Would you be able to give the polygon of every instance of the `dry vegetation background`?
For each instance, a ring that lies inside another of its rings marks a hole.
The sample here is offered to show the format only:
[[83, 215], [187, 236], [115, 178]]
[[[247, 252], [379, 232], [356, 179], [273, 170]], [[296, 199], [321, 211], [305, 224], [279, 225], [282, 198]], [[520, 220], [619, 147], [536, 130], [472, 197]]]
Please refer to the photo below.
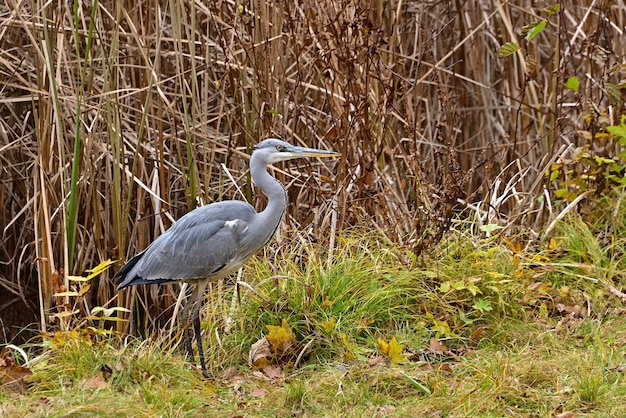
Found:
[[[559, 211], [551, 193], [554, 184], [545, 174], [551, 163], [571, 157], [574, 148], [587, 145], [593, 154], [615, 156], [615, 143], [594, 141], [605, 125], [617, 124], [624, 109], [619, 84], [624, 82], [626, 6], [622, 1], [571, 1], [551, 16], [541, 11], [555, 3], [540, 1], [380, 1], [324, 0], [295, 2], [274, 0], [230, 1], [78, 1], [8, 0], [0, 6], [0, 310], [5, 340], [12, 340], [22, 324], [37, 323], [43, 328], [55, 323], [49, 316], [59, 309], [52, 294], [69, 286], [64, 273], [77, 274], [109, 258], [127, 258], [142, 249], [173, 221], [199, 204], [243, 196], [261, 207], [264, 201], [255, 197], [246, 169], [249, 150], [265, 136], [279, 136], [293, 143], [337, 150], [345, 156], [334, 166], [313, 161], [290, 163], [274, 171], [288, 187], [290, 202], [283, 240], [296, 228], [307, 239], [325, 240], [344, 227], [366, 224], [420, 254], [446, 230], [453, 214], [461, 210], [483, 222], [537, 231]], [[105, 273], [91, 289], [89, 306], [109, 304], [117, 292]], [[548, 26], [530, 42], [523, 40], [522, 27], [546, 18]], [[155, 313], [172, 302], [146, 290], [141, 300]], [[497, 56], [501, 45], [519, 41], [523, 49], [505, 59]], [[578, 93], [562, 86], [571, 75], [581, 80]], [[111, 303], [130, 307], [130, 293]]]

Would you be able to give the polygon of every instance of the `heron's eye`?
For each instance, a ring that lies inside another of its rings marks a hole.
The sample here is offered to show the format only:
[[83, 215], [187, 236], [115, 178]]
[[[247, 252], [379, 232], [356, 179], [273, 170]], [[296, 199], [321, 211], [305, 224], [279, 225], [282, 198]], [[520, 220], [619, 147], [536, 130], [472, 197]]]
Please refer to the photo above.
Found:
[[276, 145], [276, 150], [280, 152], [284, 151], [285, 147], [284, 149], [284, 146], [279, 144], [280, 145]]

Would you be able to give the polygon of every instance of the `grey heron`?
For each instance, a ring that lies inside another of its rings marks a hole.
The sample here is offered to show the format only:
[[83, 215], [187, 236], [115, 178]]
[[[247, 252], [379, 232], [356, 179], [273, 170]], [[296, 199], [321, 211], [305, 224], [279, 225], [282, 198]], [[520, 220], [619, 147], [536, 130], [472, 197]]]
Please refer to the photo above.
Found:
[[[273, 163], [304, 157], [340, 157], [338, 152], [295, 146], [276, 138], [268, 138], [254, 147], [249, 164], [252, 180], [268, 197], [267, 207], [259, 213], [248, 203], [236, 200], [218, 202], [197, 208], [184, 215], [145, 249], [130, 259], [115, 275], [118, 280], [118, 291], [132, 285], [177, 282], [186, 282], [196, 285], [181, 314], [183, 325], [188, 326], [190, 310], [200, 363], [203, 375], [208, 376], [206, 368], [200, 330], [199, 312], [205, 290], [209, 282], [224, 278], [241, 268], [251, 256], [268, 243], [275, 233], [284, 215], [287, 203], [286, 191], [280, 182], [267, 172], [267, 166]], [[190, 336], [187, 330], [186, 342], [189, 355], [193, 358]]]

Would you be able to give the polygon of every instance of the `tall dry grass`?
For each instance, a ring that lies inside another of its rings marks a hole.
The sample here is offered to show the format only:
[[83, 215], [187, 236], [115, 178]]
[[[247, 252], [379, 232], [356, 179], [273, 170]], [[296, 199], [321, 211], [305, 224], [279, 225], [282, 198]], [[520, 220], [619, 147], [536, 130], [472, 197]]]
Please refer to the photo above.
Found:
[[[234, 1], [136, 1], [48, 2], [41, 0], [9, 0], [0, 6], [0, 222], [3, 234], [0, 243], [0, 310], [4, 325], [37, 321], [42, 329], [58, 322], [49, 316], [61, 309], [52, 294], [70, 286], [65, 274], [78, 273], [109, 257], [124, 259], [142, 249], [176, 219], [197, 205], [229, 198], [257, 201], [245, 165], [252, 146], [265, 136], [279, 136], [295, 143], [335, 149], [345, 155], [336, 167], [297, 161], [274, 172], [288, 186], [290, 202], [285, 231], [298, 229], [312, 239], [328, 239], [327, 231], [364, 223], [419, 253], [443, 235], [454, 212], [468, 208], [481, 220], [538, 229], [552, 216], [544, 170], [570, 147], [581, 145], [580, 119], [593, 106], [616, 121], [624, 106], [605, 87], [624, 79], [626, 5], [608, 1], [573, 1], [549, 19], [546, 29], [530, 43], [520, 35], [523, 26], [541, 18], [549, 2], [452, 1], [430, 2], [331, 0], [285, 2], [272, 0]], [[150, 314], [133, 324], [146, 327], [172, 302], [173, 292], [151, 288], [139, 299]], [[132, 293], [117, 301], [111, 279], [103, 274], [91, 291], [88, 306], [114, 304], [131, 307]], [[498, 58], [499, 45], [518, 40], [523, 48], [514, 57]], [[574, 74], [583, 82], [578, 95], [564, 88], [563, 81]], [[15, 328], [5, 328], [6, 340], [15, 335]]]

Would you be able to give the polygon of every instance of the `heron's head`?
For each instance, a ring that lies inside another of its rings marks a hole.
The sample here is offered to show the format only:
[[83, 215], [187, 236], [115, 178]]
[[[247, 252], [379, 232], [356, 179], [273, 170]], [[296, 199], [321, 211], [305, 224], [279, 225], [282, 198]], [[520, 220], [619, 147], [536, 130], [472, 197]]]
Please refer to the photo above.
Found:
[[291, 159], [305, 157], [339, 157], [341, 154], [331, 151], [295, 146], [281, 140], [274, 138], [268, 138], [261, 142], [255, 146], [252, 155], [256, 158], [261, 158], [266, 164], [270, 164]]

